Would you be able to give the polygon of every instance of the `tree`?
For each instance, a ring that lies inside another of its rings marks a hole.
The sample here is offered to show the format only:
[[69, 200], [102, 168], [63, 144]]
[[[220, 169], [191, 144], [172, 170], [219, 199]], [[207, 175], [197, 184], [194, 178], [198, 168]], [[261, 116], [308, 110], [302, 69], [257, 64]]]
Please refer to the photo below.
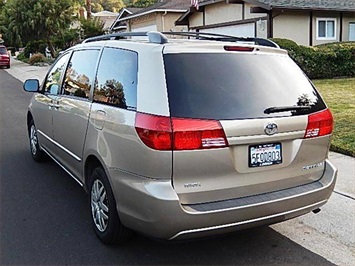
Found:
[[[124, 2], [121, 0], [89, 0], [90, 3], [91, 1], [91, 7], [93, 12], [99, 12], [105, 10], [115, 12], [117, 12], [125, 6]], [[88, 3], [88, 0], [87, 1]]]
[[4, 31], [6, 38], [8, 38], [13, 45], [19, 47], [22, 43], [26, 43], [30, 41], [42, 39], [46, 41], [46, 42], [53, 57], [55, 53], [53, 45], [53, 39], [69, 27], [74, 18], [73, 15], [73, 0], [63, 0], [59, 1], [53, 0], [8, 0], [3, 7], [2, 13], [0, 19], [0, 30]]
[[118, 12], [125, 6], [122, 0], [100, 0], [101, 4], [104, 10], [106, 10], [114, 12]]
[[104, 23], [100, 20], [98, 18], [95, 18], [91, 19], [81, 19], [80, 21], [82, 33], [82, 34], [85, 35], [80, 37], [87, 38], [104, 34]]
[[[133, 0], [132, 2], [132, 6], [135, 7], [139, 7], [141, 8], [150, 6], [158, 2], [158, 0]], [[185, 0], [187, 1], [189, 0]]]

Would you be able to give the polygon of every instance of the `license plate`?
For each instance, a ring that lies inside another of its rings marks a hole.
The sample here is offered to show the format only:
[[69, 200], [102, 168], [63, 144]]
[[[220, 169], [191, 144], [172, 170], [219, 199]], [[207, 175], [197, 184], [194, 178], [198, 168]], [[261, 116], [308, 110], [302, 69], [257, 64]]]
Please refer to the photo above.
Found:
[[273, 165], [282, 163], [282, 150], [281, 143], [272, 143], [270, 144], [264, 144], [249, 146], [249, 167], [260, 167]]

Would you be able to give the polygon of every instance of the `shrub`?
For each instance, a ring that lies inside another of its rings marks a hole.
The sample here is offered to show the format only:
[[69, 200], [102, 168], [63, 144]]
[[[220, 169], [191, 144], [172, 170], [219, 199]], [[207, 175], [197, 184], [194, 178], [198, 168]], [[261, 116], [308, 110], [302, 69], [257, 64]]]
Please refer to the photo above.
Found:
[[18, 54], [17, 59], [23, 62], [27, 63], [28, 62], [28, 58], [25, 56], [24, 52], [22, 52]]
[[45, 58], [46, 59], [44, 55], [40, 53], [37, 53], [33, 55], [32, 56], [29, 60], [28, 63], [32, 65], [37, 64], [35, 63], [45, 62]]
[[290, 56], [302, 69], [311, 79], [319, 79], [339, 77], [355, 77], [355, 42], [325, 44], [314, 47], [310, 47], [299, 45], [290, 40], [284, 39], [276, 39], [271, 39], [278, 44], [282, 48], [288, 50]]
[[35, 40], [37, 41], [32, 41], [27, 43], [25, 47], [24, 52], [25, 56], [29, 58], [31, 54], [40, 53], [44, 53], [45, 51], [46, 46], [47, 48], [47, 43], [43, 40]]

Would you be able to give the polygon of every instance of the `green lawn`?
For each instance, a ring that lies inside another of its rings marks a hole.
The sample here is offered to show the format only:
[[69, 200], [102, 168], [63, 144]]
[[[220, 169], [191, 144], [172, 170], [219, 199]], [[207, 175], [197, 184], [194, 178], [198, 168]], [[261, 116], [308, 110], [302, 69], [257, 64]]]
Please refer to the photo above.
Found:
[[335, 125], [331, 145], [331, 150], [355, 157], [355, 78], [351, 78], [347, 79], [316, 80], [313, 81], [313, 82], [332, 111], [335, 121]]

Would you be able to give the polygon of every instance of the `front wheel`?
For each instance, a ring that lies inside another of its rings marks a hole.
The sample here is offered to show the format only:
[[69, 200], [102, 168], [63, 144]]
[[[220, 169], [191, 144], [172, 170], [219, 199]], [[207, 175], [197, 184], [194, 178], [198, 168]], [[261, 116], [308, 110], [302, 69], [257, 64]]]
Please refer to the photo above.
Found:
[[37, 129], [36, 128], [33, 120], [31, 120], [29, 124], [28, 132], [29, 134], [30, 149], [32, 157], [36, 162], [44, 161], [46, 157], [46, 154], [41, 150], [39, 145]]
[[90, 178], [89, 185], [90, 201], [90, 205], [92, 221], [93, 226], [96, 234], [103, 243], [108, 244], [118, 243], [122, 243], [130, 239], [132, 235], [132, 231], [125, 227], [121, 222], [118, 215], [116, 207], [116, 202], [110, 185], [107, 177], [104, 170], [100, 167], [97, 167], [93, 172]]

